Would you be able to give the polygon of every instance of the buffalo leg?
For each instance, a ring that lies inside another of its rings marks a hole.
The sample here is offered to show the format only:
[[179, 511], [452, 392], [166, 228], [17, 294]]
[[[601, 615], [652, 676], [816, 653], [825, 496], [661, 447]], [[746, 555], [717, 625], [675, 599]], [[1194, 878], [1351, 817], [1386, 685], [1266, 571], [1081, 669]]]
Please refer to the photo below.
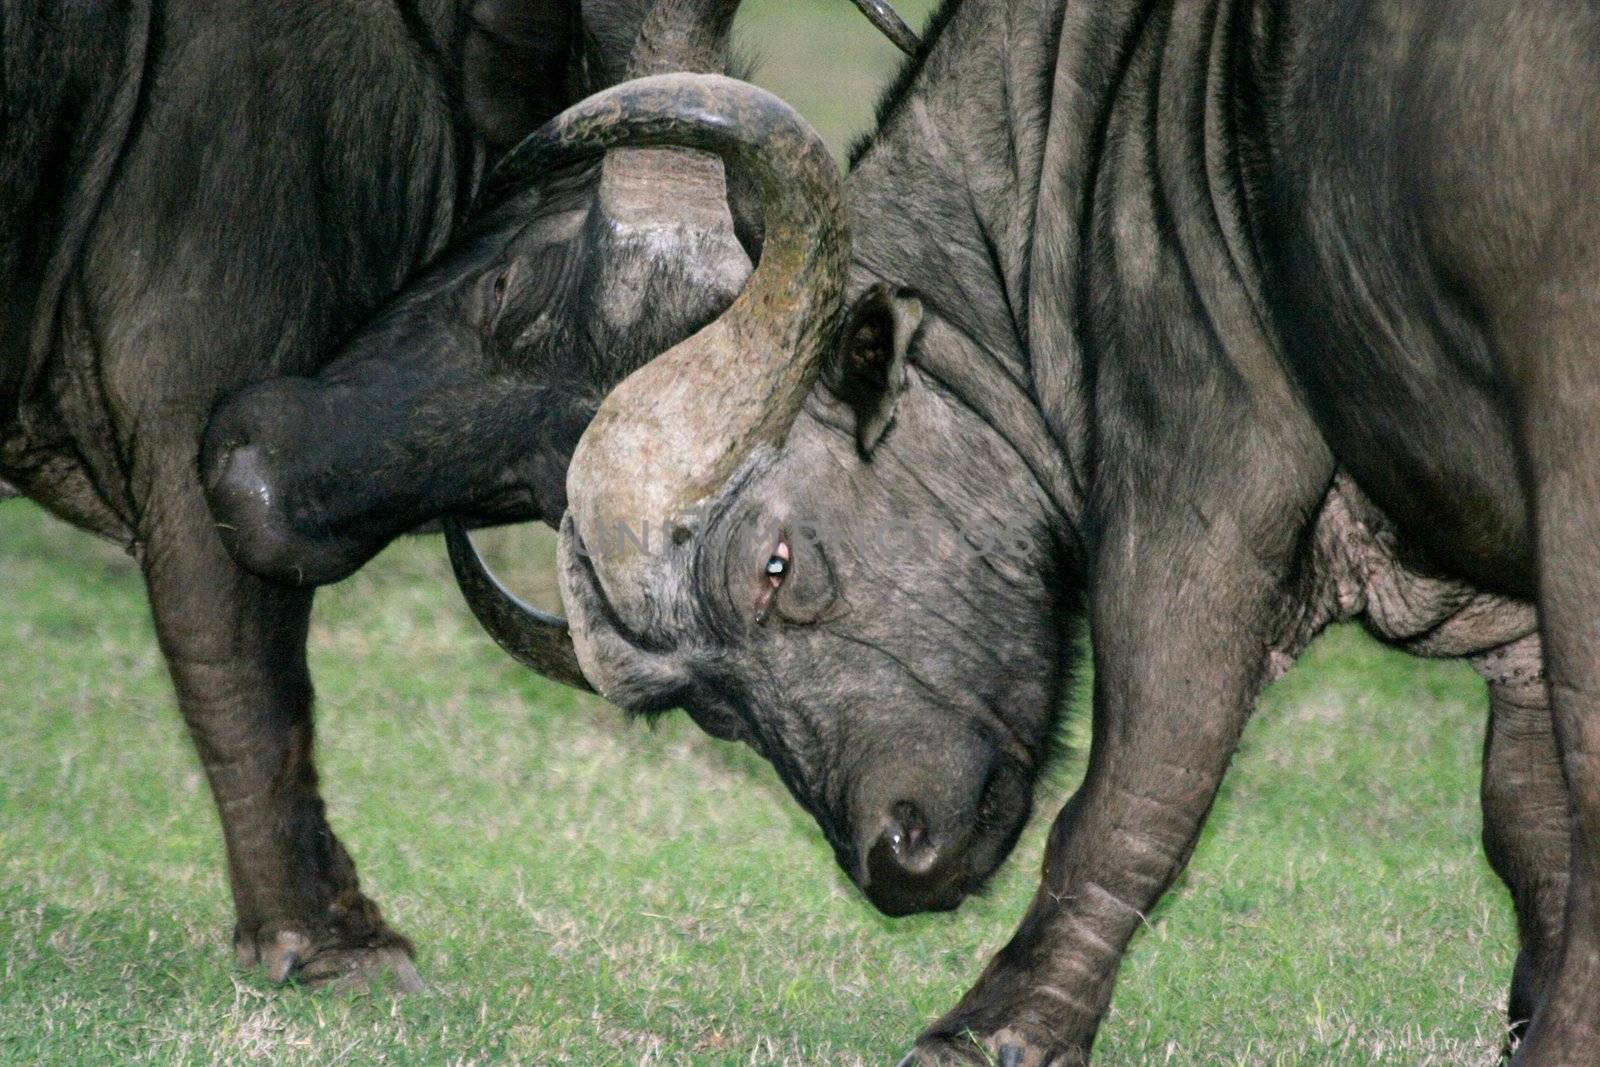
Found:
[[1562, 773], [1547, 692], [1542, 679], [1490, 685], [1491, 705], [1482, 779], [1483, 838], [1488, 861], [1509, 889], [1516, 911], [1521, 941], [1509, 999], [1509, 1033], [1512, 1044], [1521, 1041], [1553, 974], [1561, 943], [1562, 916], [1566, 901], [1571, 833], [1566, 786]]
[[262, 965], [275, 982], [294, 976], [309, 982], [348, 977], [371, 979], [391, 970], [402, 989], [418, 985], [407, 940], [384, 925], [377, 906], [361, 893], [353, 863], [328, 826], [313, 764], [312, 688], [304, 654], [312, 595], [254, 578], [232, 565], [215, 535], [195, 487], [156, 494], [162, 505], [146, 533], [144, 567], [160, 642], [174, 680], [180, 707], [200, 756], [220, 813], [237, 916], [235, 941], [241, 965]]
[[1524, 1067], [1593, 1064], [1600, 1056], [1600, 382], [1594, 373], [1600, 356], [1600, 289], [1596, 288], [1592, 237], [1580, 227], [1574, 231], [1585, 238], [1582, 249], [1563, 247], [1551, 260], [1561, 265], [1567, 252], [1579, 253], [1576, 271], [1527, 288], [1509, 321], [1498, 324], [1502, 347], [1519, 387], [1522, 440], [1534, 502], [1539, 564], [1539, 602], [1555, 728], [1567, 780], [1572, 815], [1571, 868], [1563, 946], [1553, 980], [1515, 1060]]
[[919, 1051], [923, 1063], [966, 1062], [1055, 1067], [1086, 1062], [1125, 948], [1187, 861], [1225, 773], [1286, 617], [1285, 581], [1262, 567], [1276, 545], [1251, 551], [1246, 544], [1189, 541], [1157, 536], [1132, 536], [1103, 553], [1093, 578], [1092, 608], [1096, 674], [1092, 747], [1086, 779], [1054, 823], [1045, 859], [1043, 883], [1017, 933], [955, 1010], [924, 1035]]

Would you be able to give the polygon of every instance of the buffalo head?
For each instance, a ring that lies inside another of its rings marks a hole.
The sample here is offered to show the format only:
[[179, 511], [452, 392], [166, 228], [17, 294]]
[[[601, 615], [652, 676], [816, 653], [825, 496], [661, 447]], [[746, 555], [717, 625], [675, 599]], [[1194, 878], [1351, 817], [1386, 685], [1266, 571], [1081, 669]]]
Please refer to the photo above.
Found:
[[[756, 193], [766, 226], [759, 265], [728, 312], [634, 373], [606, 398], [579, 443], [568, 474], [560, 557], [562, 591], [572, 619], [570, 653], [591, 683], [614, 703], [645, 714], [681, 707], [714, 736], [745, 741], [771, 761], [797, 800], [815, 816], [845, 869], [882, 910], [894, 914], [953, 907], [1000, 866], [1028, 817], [1033, 784], [1049, 748], [1069, 644], [1046, 505], [1023, 460], [935, 380], [916, 368], [920, 347], [949, 342], [952, 329], [910, 294], [851, 274], [849, 230], [838, 171], [815, 135], [786, 105], [758, 89], [723, 77], [679, 75], [627, 83], [573, 108], [518, 153], [519, 165], [541, 170], [606, 147], [675, 144], [717, 153]], [[457, 526], [448, 531], [461, 585], [482, 620], [503, 645], [542, 670], [567, 637], [502, 591]]]
[[[215, 413], [201, 450], [202, 479], [225, 543], [243, 567], [298, 586], [328, 583], [349, 575], [397, 536], [448, 515], [476, 524], [536, 519], [556, 522], [564, 510], [566, 465], [585, 427], [610, 389], [661, 349], [708, 323], [732, 300], [750, 269], [748, 250], [760, 246], [756, 221], [735, 230], [721, 161], [670, 146], [655, 150], [628, 145], [602, 158], [576, 158], [554, 168], [498, 167], [485, 182], [481, 208], [436, 261], [315, 376], [272, 380], [230, 397]], [[569, 51], [574, 96], [634, 76], [681, 70], [723, 71], [728, 63], [728, 37], [739, 0], [587, 0], [581, 21], [521, 22], [473, 37], [488, 48], [515, 30], [522, 53]], [[880, 28], [908, 48], [915, 39], [882, 0], [855, 0]], [[505, 5], [483, 0], [472, 7], [492, 14]], [[529, 86], [548, 97], [550, 85]]]

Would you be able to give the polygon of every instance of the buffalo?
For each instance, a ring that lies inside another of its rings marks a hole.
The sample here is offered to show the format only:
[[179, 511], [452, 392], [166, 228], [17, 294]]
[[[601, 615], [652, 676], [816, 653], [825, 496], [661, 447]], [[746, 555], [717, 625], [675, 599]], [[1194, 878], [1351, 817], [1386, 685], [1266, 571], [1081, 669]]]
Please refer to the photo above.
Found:
[[1468, 658], [1487, 681], [1489, 714], [1482, 794], [1485, 851], [1513, 897], [1522, 941], [1508, 1004], [1516, 1064], [1593, 1064], [1600, 1046], [1600, 100], [1600, 13], [1588, 5], [1417, 0], [1102, 0], [951, 0], [892, 93], [842, 187], [806, 129], [776, 100], [723, 77], [682, 75], [625, 84], [573, 108], [517, 150], [509, 165], [537, 172], [605, 148], [673, 144], [715, 151], [758, 184], [788, 190], [754, 275], [726, 314], [633, 374], [606, 398], [572, 455], [560, 539], [560, 577], [571, 624], [524, 611], [485, 571], [459, 526], [450, 535], [464, 590], [499, 641], [532, 664], [573, 661], [607, 699], [645, 715], [682, 707], [709, 732], [753, 745], [820, 825], [849, 876], [888, 914], [951, 908], [984, 883], [1012, 848], [1049, 751], [1078, 626], [1089, 625], [1095, 664], [1093, 738], [1085, 781], [1053, 823], [1040, 889], [1020, 928], [957, 1006], [925, 1032], [907, 1063], [1084, 1064], [1130, 940], [1186, 863], [1258, 694], [1329, 623], [1350, 618], [1419, 655]]
[[[0, 129], [0, 276], [8, 296], [0, 324], [0, 498], [25, 494], [66, 520], [126, 546], [142, 565], [161, 647], [222, 818], [241, 963], [310, 982], [392, 973], [401, 989], [418, 985], [409, 942], [385, 923], [326, 819], [312, 759], [312, 688], [304, 657], [311, 592], [254, 576], [233, 563], [206, 500], [206, 484], [226, 498], [261, 453], [225, 449], [242, 424], [220, 423], [224, 472], [202, 480], [197, 457], [213, 406], [254, 381], [312, 372], [451, 241], [484, 279], [439, 329], [451, 339], [507, 324], [560, 336], [605, 332], [588, 305], [556, 300], [574, 281], [609, 272], [650, 301], [628, 329], [663, 346], [716, 312], [716, 286], [697, 273], [692, 288], [631, 256], [620, 269], [599, 237], [583, 244], [578, 233], [616, 215], [657, 252], [695, 239], [692, 195], [669, 227], [651, 231], [639, 191], [650, 168], [711, 184], [716, 163], [623, 153], [613, 166], [575, 168], [538, 195], [485, 180], [492, 161], [565, 105], [634, 71], [722, 68], [733, 4], [706, 0], [528, 0], [240, 3], [0, 1], [5, 116]], [[623, 347], [591, 350], [589, 362], [563, 363], [518, 349], [523, 374], [486, 382], [472, 417], [486, 455], [544, 433], [558, 454], [582, 427], [576, 408], [539, 399], [604, 391], [631, 369]], [[551, 507], [540, 495], [562, 456], [513, 468], [458, 467], [471, 484], [432, 485], [441, 508], [484, 521], [538, 517]], [[342, 439], [386, 425], [399, 413], [349, 408]], [[294, 426], [304, 399], [281, 389], [266, 422]], [[857, 4], [903, 41], [905, 30], [877, 0]], [[386, 320], [402, 339], [414, 333], [403, 300]], [[438, 425], [421, 447], [459, 447]], [[416, 371], [443, 379], [456, 369], [444, 360]]]

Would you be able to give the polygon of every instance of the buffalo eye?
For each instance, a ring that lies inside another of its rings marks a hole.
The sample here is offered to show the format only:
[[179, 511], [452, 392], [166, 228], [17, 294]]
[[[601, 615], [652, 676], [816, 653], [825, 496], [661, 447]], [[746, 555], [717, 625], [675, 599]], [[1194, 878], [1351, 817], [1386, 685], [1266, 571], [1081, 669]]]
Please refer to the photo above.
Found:
[[792, 554], [787, 539], [781, 536], [771, 555], [763, 566], [761, 576], [761, 591], [757, 599], [756, 622], [764, 625], [769, 615], [773, 601], [789, 575], [793, 565]]
[[475, 317], [480, 328], [486, 331], [494, 331], [505, 305], [513, 280], [513, 270], [509, 264], [492, 270], [482, 277], [475, 288], [477, 293]]
[[765, 568], [765, 573], [773, 586], [780, 586], [783, 579], [787, 574], [790, 564], [786, 545], [780, 544], [780, 551], [769, 558]]
[[511, 282], [511, 270], [509, 266], [495, 271], [493, 275], [493, 280], [489, 290], [489, 313], [492, 318], [497, 317], [504, 306]]

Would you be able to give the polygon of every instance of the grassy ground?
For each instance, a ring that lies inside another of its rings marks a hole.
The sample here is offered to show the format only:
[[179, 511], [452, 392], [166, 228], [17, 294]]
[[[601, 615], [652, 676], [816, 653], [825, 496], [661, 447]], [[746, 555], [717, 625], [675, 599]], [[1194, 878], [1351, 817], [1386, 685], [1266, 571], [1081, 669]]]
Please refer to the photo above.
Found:
[[[0, 508], [0, 1062], [194, 1062], [268, 1060], [287, 1063], [886, 1064], [969, 983], [1019, 919], [1034, 886], [1046, 817], [1039, 818], [991, 893], [954, 915], [889, 921], [874, 914], [837, 872], [825, 843], [763, 764], [676, 721], [648, 731], [607, 708], [544, 684], [507, 662], [475, 628], [448, 581], [437, 542], [406, 542], [321, 600], [313, 642], [325, 783], [335, 822], [391, 917], [417, 939], [430, 993], [403, 1001], [279, 990], [233, 968], [225, 945], [230, 921], [215, 815], [173, 707], [132, 564], [120, 553], [11, 502]], [[1267, 697], [1189, 873], [1134, 947], [1099, 1047], [1104, 1064], [1490, 1064], [1500, 1041], [1500, 1005], [1514, 947], [1510, 912], [1480, 855], [1475, 794], [1484, 698], [1466, 669], [1408, 660], [1347, 629], [1330, 635]], [[822, 122], [837, 145], [860, 123], [893, 56], [863, 37], [845, 0], [770, 0], [752, 5], [752, 32], [769, 40], [767, 77]], [[493, 557], [524, 589], [548, 591], [543, 537], [509, 532], [489, 539]], [[1082, 712], [1075, 747], [1039, 804], [1051, 815], [1081, 772]]]

